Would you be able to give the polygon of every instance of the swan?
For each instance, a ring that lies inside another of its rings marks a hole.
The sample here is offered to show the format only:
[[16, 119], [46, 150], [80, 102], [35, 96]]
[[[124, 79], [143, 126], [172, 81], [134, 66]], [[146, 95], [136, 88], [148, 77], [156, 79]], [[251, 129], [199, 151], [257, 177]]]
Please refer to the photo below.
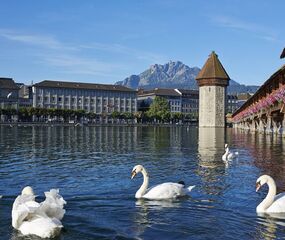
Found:
[[281, 193], [277, 195], [276, 194], [276, 186], [275, 182], [272, 177], [271, 177], [267, 175], [262, 175], [257, 179], [256, 184], [256, 193], [260, 188], [261, 186], [267, 183], [269, 188], [268, 194], [267, 195], [265, 199], [257, 206], [256, 211], [258, 213], [265, 213], [263, 212], [270, 213], [278, 213], [285, 212], [285, 193]]
[[196, 186], [190, 186], [186, 189], [184, 182], [182, 181], [178, 183], [174, 183], [170, 182], [160, 184], [152, 187], [148, 189], [149, 179], [148, 173], [147, 172], [145, 168], [141, 165], [136, 165], [133, 169], [131, 175], [131, 179], [132, 179], [140, 172], [142, 173], [143, 177], [143, 183], [137, 192], [136, 191], [135, 197], [138, 199], [143, 198], [153, 200], [171, 199], [186, 195], [191, 192], [191, 190]]
[[225, 152], [222, 157], [223, 160], [225, 161], [230, 160], [238, 156], [239, 153], [238, 152], [234, 152], [234, 153], [230, 151], [229, 146], [228, 148], [228, 144], [225, 144]]
[[16, 198], [13, 204], [12, 211], [12, 226], [16, 229], [20, 231], [24, 235], [36, 235], [42, 238], [52, 238], [59, 235], [60, 231], [63, 226], [60, 220], [64, 217], [65, 211], [63, 208], [66, 203], [60, 194], [58, 189], [52, 189], [48, 192], [45, 192], [46, 200], [40, 203], [35, 201], [35, 195], [33, 190], [29, 185], [22, 190], [21, 194]]

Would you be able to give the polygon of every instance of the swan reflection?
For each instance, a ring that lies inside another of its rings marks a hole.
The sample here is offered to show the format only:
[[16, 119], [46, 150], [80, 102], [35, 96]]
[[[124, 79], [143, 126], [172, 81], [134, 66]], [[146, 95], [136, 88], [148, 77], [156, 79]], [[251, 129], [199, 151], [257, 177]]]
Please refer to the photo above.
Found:
[[258, 222], [262, 227], [263, 228], [259, 228], [259, 233], [261, 238], [262, 236], [262, 239], [270, 240], [277, 239], [276, 233], [278, 229], [278, 226], [280, 226], [284, 227], [285, 225], [285, 213], [257, 213], [258, 218]]
[[174, 200], [170, 199], [166, 200], [150, 200], [140, 199], [135, 202], [136, 206], [146, 210], [153, 209], [159, 210], [165, 208], [169, 208], [180, 207], [181, 203], [180, 201], [176, 199]]

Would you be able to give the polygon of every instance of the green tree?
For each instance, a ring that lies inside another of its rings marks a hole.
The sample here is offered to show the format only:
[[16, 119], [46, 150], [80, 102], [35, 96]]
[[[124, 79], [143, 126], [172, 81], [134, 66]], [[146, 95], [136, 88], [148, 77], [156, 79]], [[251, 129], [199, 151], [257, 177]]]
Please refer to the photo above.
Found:
[[175, 121], [184, 119], [183, 118], [183, 114], [179, 112], [175, 112], [177, 113], [173, 113], [171, 116], [171, 118]]
[[117, 111], [113, 111], [111, 114], [111, 116], [115, 121], [115, 119], [119, 119], [120, 115], [121, 114]]
[[161, 120], [165, 122], [165, 121], [169, 121], [170, 117], [170, 109], [168, 101], [165, 98], [157, 96], [154, 100], [150, 106], [149, 110], [147, 112], [147, 116], [153, 119]]

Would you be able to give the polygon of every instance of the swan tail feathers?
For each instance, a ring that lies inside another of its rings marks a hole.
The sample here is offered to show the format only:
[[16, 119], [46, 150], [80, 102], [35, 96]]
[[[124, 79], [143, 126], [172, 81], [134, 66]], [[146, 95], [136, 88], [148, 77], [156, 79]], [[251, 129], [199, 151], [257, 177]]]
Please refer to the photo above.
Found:
[[44, 212], [48, 217], [55, 218], [61, 220], [63, 217], [65, 213], [64, 204], [65, 206], [66, 202], [60, 194], [58, 189], [52, 189], [48, 192], [45, 192], [45, 194], [46, 198], [44, 202], [42, 202], [41, 207]]

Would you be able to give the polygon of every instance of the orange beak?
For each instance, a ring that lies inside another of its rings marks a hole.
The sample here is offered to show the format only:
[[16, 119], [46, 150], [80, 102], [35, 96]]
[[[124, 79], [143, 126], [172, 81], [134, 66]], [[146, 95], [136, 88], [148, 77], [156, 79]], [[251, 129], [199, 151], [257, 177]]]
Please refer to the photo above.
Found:
[[261, 186], [260, 183], [256, 183], [256, 192], [259, 190]]
[[131, 175], [131, 179], [133, 179], [135, 177], [136, 173], [135, 169], [134, 171], [132, 171]]

